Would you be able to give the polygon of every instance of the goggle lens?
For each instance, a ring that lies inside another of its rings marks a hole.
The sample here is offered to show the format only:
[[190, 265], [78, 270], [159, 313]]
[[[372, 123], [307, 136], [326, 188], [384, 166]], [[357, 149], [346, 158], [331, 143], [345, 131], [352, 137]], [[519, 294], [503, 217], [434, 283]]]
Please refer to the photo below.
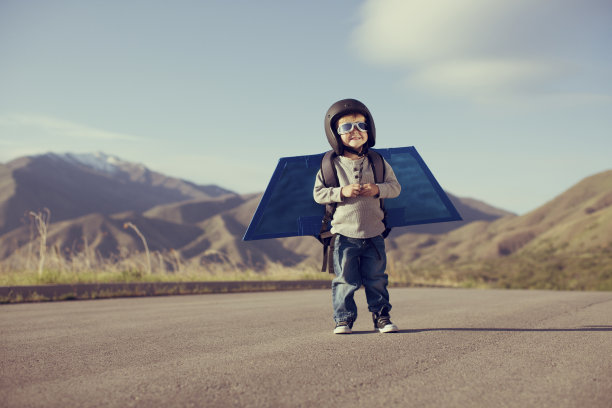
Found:
[[351, 122], [349, 123], [345, 123], [339, 126], [337, 130], [338, 134], [342, 135], [351, 132], [354, 128], [356, 126], [358, 130], [363, 132], [367, 131], [367, 124], [364, 122]]

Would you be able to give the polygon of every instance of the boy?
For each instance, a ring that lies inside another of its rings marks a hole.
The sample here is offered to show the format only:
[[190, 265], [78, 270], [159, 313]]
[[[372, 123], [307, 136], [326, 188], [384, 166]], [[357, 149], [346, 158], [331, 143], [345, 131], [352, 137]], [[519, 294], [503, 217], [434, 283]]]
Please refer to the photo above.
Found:
[[365, 104], [353, 99], [344, 99], [333, 104], [326, 113], [325, 128], [328, 140], [337, 155], [332, 161], [341, 187], [325, 187], [321, 170], [317, 174], [314, 189], [314, 200], [320, 204], [338, 203], [332, 219], [333, 263], [336, 276], [332, 282], [332, 301], [336, 325], [334, 334], [350, 334], [358, 313], [353, 294], [363, 284], [365, 288], [368, 307], [373, 316], [374, 328], [382, 333], [397, 332], [398, 328], [390, 320], [389, 312], [391, 308], [387, 289], [386, 258], [384, 239], [382, 235], [385, 229], [383, 221], [384, 215], [379, 199], [398, 197], [401, 189], [392, 169], [385, 160], [384, 181], [376, 185], [372, 166], [366, 152], [375, 144], [375, 128], [372, 116]]

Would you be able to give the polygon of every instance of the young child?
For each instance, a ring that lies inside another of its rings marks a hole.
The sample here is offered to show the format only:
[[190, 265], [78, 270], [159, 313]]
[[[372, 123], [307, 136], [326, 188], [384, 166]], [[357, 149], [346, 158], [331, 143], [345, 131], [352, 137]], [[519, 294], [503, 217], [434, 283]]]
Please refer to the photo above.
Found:
[[387, 289], [386, 258], [384, 239], [381, 235], [385, 229], [383, 221], [384, 215], [379, 199], [398, 197], [401, 188], [392, 169], [385, 160], [385, 181], [376, 185], [372, 165], [367, 155], [368, 149], [375, 145], [375, 126], [368, 108], [362, 103], [353, 99], [344, 99], [333, 104], [326, 113], [325, 128], [328, 140], [337, 155], [333, 160], [340, 187], [325, 187], [321, 171], [317, 174], [314, 189], [314, 200], [320, 204], [338, 203], [332, 219], [333, 261], [335, 277], [332, 282], [332, 292], [333, 316], [336, 323], [334, 334], [349, 334], [357, 317], [357, 308], [354, 298], [354, 292], [364, 285], [369, 310], [373, 315], [374, 328], [382, 333], [397, 332], [399, 328], [391, 322], [389, 313], [391, 306]]

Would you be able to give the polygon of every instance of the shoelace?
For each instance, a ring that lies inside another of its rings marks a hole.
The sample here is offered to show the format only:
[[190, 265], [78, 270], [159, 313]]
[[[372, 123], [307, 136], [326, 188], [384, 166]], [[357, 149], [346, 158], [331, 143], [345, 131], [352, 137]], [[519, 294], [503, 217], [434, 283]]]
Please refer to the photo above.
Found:
[[383, 327], [389, 324], [391, 324], [390, 317], [391, 316], [385, 315], [381, 316], [379, 316], [377, 320], [378, 324], [379, 327]]

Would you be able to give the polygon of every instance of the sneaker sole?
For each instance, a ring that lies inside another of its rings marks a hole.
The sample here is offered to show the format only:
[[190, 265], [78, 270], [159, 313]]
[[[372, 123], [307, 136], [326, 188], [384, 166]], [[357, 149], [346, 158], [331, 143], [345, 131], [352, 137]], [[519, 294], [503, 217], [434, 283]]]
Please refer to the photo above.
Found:
[[378, 329], [380, 333], [394, 333], [398, 332], [398, 327], [393, 324], [389, 324], [391, 325], [386, 325], [385, 327], [381, 328]]
[[342, 326], [334, 329], [334, 334], [351, 334], [352, 332], [351, 328], [347, 326]]

